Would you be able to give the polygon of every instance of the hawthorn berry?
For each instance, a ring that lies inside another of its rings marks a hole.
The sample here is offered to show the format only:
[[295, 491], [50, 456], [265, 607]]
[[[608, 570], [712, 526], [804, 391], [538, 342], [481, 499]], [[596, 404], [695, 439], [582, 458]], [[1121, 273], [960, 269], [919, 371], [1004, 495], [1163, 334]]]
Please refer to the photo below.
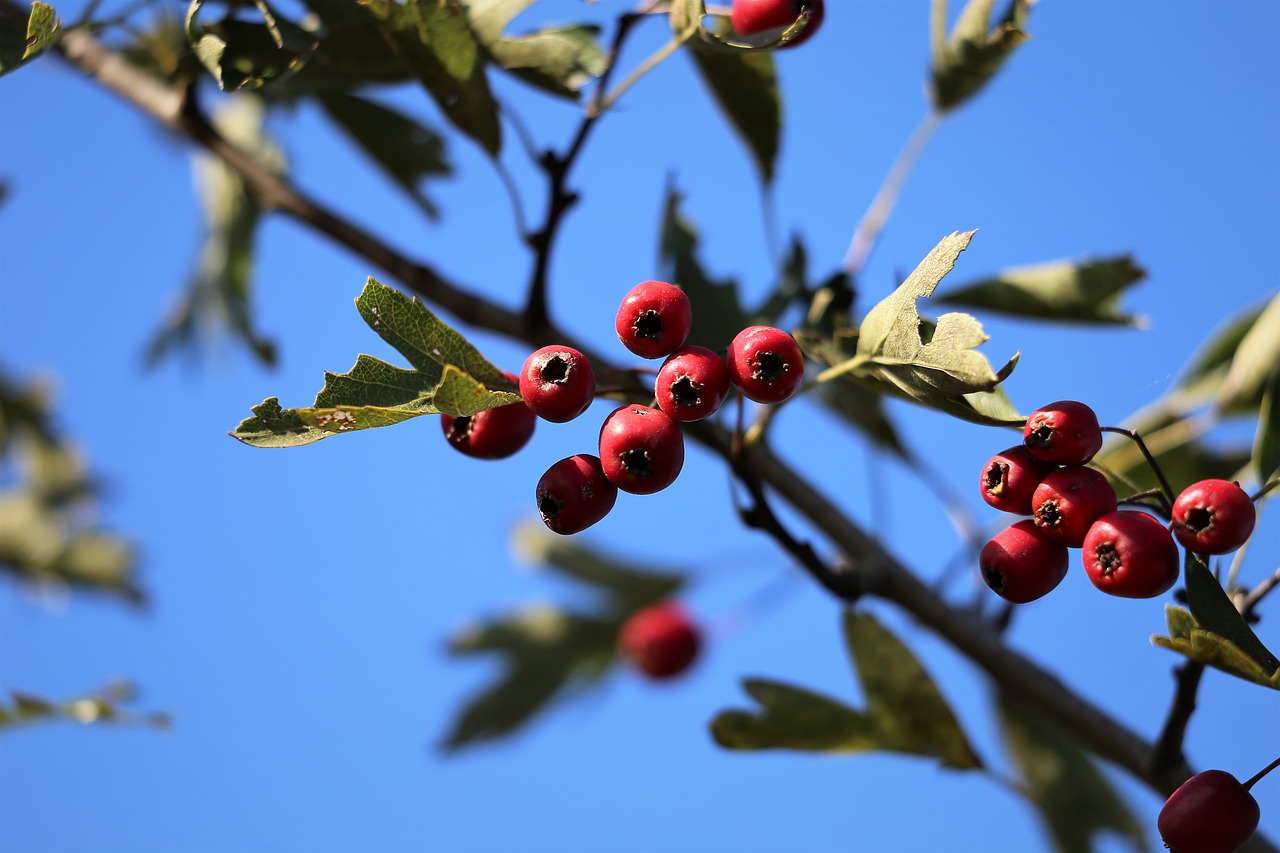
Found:
[[1073, 548], [1079, 548], [1093, 523], [1100, 517], [1117, 509], [1117, 498], [1113, 488], [1105, 476], [1094, 469], [1076, 465], [1058, 469], [1047, 475], [1034, 491], [1031, 504], [1035, 524], [1052, 540]]
[[1091, 582], [1103, 592], [1125, 598], [1151, 598], [1162, 594], [1171, 588], [1179, 577], [1179, 552], [1170, 532], [1157, 518], [1144, 512], [1133, 510], [1116, 510], [1100, 517], [1089, 528], [1082, 545], [1084, 567]]
[[1034, 411], [1028, 418], [1023, 431], [1024, 443], [1035, 457], [1041, 460], [1066, 465], [1082, 465], [1090, 461], [1102, 447], [1102, 432], [1096, 415], [1090, 407], [1077, 401], [1057, 401]]
[[1256, 510], [1250, 497], [1237, 483], [1220, 479], [1208, 479], [1197, 482], [1183, 490], [1174, 502], [1172, 510], [1172, 532], [1183, 546], [1196, 553], [1214, 555], [1223, 554], [1236, 550], [1248, 540], [1256, 524]]
[[1042, 597], [1055, 588], [1066, 575], [1070, 555], [1066, 546], [1051, 540], [1029, 519], [1023, 519], [1007, 527], [994, 536], [981, 550], [979, 560], [983, 579], [994, 592], [1012, 603], [1026, 603]]
[[[471, 416], [457, 416], [442, 414], [441, 425], [445, 436], [451, 446], [466, 455], [482, 459], [499, 459], [509, 457], [524, 447], [533, 436], [537, 417], [522, 401], [509, 405], [488, 409]], [[503, 372], [514, 385], [519, 380], [514, 374]]]
[[751, 326], [739, 332], [730, 344], [727, 362], [731, 381], [745, 397], [759, 403], [777, 403], [787, 399], [794, 394], [803, 379], [804, 361], [802, 352], [793, 337], [781, 329], [768, 326]]
[[701, 644], [699, 629], [685, 610], [675, 602], [664, 602], [636, 611], [623, 625], [618, 638], [618, 649], [621, 656], [645, 675], [655, 679], [667, 679], [685, 672], [697, 657]]
[[1017, 445], [1001, 452], [992, 457], [983, 468], [980, 484], [980, 492], [987, 504], [1001, 511], [1022, 515], [1032, 514], [1031, 501], [1035, 489], [1044, 478], [1057, 469], [1056, 465], [1036, 459], [1024, 445]]
[[685, 452], [683, 436], [677, 423], [661, 410], [637, 405], [618, 408], [606, 418], [602, 426], [599, 439], [600, 458], [605, 476], [619, 489], [634, 494], [650, 494], [661, 490], [673, 483], [683, 466]]
[[1190, 777], [1170, 796], [1159, 813], [1157, 824], [1162, 840], [1173, 853], [1234, 853], [1254, 834], [1260, 818], [1260, 808], [1248, 789], [1231, 774], [1221, 770], [1207, 770]]
[[686, 346], [678, 350], [667, 359], [659, 370], [655, 382], [655, 394], [659, 408], [675, 420], [685, 422], [696, 421], [708, 417], [720, 408], [729, 393], [730, 381], [728, 366], [715, 352], [699, 346]]
[[792, 25], [806, 11], [810, 12], [806, 27], [782, 48], [797, 46], [810, 38], [820, 26], [824, 18], [824, 0], [734, 0], [731, 12], [731, 19], [735, 33], [745, 36], [775, 31], [769, 35], [774, 39], [786, 28]]
[[653, 359], [666, 357], [681, 347], [688, 336], [692, 323], [692, 309], [688, 296], [677, 285], [651, 280], [642, 282], [630, 290], [622, 300], [615, 319], [615, 329], [622, 344], [634, 354], [644, 358]]
[[520, 394], [526, 406], [544, 420], [559, 423], [570, 421], [584, 412], [593, 400], [596, 386], [592, 366], [584, 354], [570, 346], [545, 346], [531, 354], [526, 360], [519, 377]]
[[587, 454], [579, 454], [557, 461], [541, 476], [536, 488], [536, 503], [542, 519], [548, 528], [559, 534], [568, 535], [582, 531], [604, 518], [616, 503], [618, 489], [605, 477], [599, 457]]

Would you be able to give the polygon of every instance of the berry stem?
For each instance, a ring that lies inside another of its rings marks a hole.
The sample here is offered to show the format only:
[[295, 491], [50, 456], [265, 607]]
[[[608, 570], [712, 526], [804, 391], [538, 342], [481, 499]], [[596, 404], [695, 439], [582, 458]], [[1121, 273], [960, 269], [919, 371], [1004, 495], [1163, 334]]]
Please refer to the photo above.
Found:
[[1280, 478], [1272, 480], [1265, 484], [1250, 497], [1255, 503], [1271, 491], [1280, 486]]
[[1161, 486], [1161, 494], [1163, 507], [1168, 511], [1171, 507], [1175, 497], [1174, 493], [1162, 470], [1150, 452], [1140, 434], [1135, 430], [1130, 430], [1120, 427], [1102, 426], [1101, 430], [1105, 432], [1113, 432], [1124, 436], [1135, 442]]
[[1280, 766], [1280, 757], [1278, 757], [1241, 785], [1246, 791], [1250, 790], [1255, 783], [1267, 775], [1273, 770]]

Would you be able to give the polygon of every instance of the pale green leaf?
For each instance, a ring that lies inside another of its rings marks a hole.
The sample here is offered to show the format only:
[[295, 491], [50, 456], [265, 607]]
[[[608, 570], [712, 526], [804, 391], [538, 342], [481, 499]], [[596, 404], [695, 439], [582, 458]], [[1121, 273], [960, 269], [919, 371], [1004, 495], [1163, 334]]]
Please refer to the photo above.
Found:
[[1029, 38], [1023, 29], [1035, 0], [1011, 0], [1001, 20], [993, 28], [989, 23], [995, 0], [969, 0], [959, 15], [950, 37], [946, 37], [947, 0], [933, 0], [931, 16], [931, 43], [932, 63], [930, 81], [930, 97], [935, 109], [942, 112], [956, 108], [983, 89], [994, 77], [1015, 49]]
[[1252, 465], [1260, 483], [1266, 483], [1280, 476], [1280, 365], [1271, 376], [1260, 405], [1258, 422], [1252, 452]]
[[1280, 293], [1276, 293], [1245, 334], [1234, 353], [1227, 373], [1218, 391], [1215, 402], [1220, 409], [1230, 409], [1233, 405], [1243, 402], [1245, 406], [1254, 406], [1261, 398], [1264, 390], [1273, 374], [1280, 369]]
[[607, 60], [597, 40], [600, 28], [593, 26], [548, 27], [525, 35], [502, 38], [488, 45], [489, 52], [499, 67], [544, 90], [563, 97], [576, 98], [582, 88], [603, 73], [607, 65]]
[[1173, 651], [1191, 659], [1260, 685], [1280, 691], [1280, 669], [1268, 670], [1228, 639], [1217, 634], [1200, 628], [1192, 615], [1185, 610], [1170, 605], [1166, 607], [1169, 636], [1152, 635], [1151, 641], [1154, 645]]
[[935, 298], [942, 303], [985, 309], [1011, 315], [1062, 322], [1101, 323], [1143, 325], [1143, 318], [1121, 312], [1119, 304], [1124, 291], [1144, 278], [1147, 272], [1135, 265], [1129, 256], [1082, 262], [1061, 261], [1004, 270], [993, 277], [939, 294]]

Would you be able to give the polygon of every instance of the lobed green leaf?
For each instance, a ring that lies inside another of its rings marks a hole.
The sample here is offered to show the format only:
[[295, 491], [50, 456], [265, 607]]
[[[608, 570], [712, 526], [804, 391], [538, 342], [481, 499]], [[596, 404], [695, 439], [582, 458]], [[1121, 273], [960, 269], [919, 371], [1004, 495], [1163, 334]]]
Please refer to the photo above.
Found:
[[992, 277], [938, 295], [936, 299], [942, 303], [985, 309], [1011, 315], [1064, 322], [1120, 324], [1138, 326], [1144, 323], [1141, 317], [1121, 312], [1119, 305], [1123, 292], [1147, 276], [1145, 270], [1137, 266], [1129, 256], [1081, 262], [1060, 261], [1005, 270]]

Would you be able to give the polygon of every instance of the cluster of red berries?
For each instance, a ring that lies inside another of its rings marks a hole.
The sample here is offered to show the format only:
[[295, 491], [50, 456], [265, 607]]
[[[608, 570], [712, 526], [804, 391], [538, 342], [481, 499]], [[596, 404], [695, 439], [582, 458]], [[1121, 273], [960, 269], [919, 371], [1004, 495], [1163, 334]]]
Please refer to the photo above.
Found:
[[1244, 784], [1223, 770], [1207, 770], [1190, 777], [1167, 800], [1158, 816], [1157, 826], [1165, 846], [1175, 853], [1235, 853], [1255, 832], [1260, 819], [1259, 805], [1248, 789], [1262, 774]]
[[1023, 442], [996, 455], [983, 467], [979, 489], [986, 503], [1003, 511], [1031, 517], [1008, 526], [988, 542], [979, 554], [983, 579], [999, 596], [1019, 604], [1040, 598], [1056, 587], [1066, 575], [1070, 548], [1082, 549], [1085, 571], [1092, 583], [1104, 592], [1121, 597], [1151, 598], [1170, 590], [1181, 574], [1177, 542], [1196, 554], [1222, 554], [1235, 550], [1250, 537], [1257, 517], [1251, 499], [1236, 483], [1214, 479], [1201, 481], [1185, 489], [1172, 504], [1171, 526], [1145, 511], [1121, 508], [1113, 487], [1103, 474], [1087, 465], [1102, 446], [1102, 429], [1093, 410], [1078, 401], [1057, 401], [1033, 412], [1024, 425]]
[[[646, 280], [632, 289], [622, 301], [615, 319], [615, 331], [626, 349], [645, 359], [664, 359], [653, 384], [656, 406], [624, 405], [606, 416], [599, 434], [598, 454], [578, 454], [558, 461], [547, 470], [536, 485], [536, 503], [545, 525], [558, 534], [575, 534], [598, 522], [613, 508], [619, 490], [634, 494], [652, 494], [666, 488], [678, 477], [685, 459], [684, 439], [678, 423], [701, 420], [717, 412], [734, 387], [746, 398], [760, 403], [778, 403], [792, 396], [803, 380], [804, 364], [800, 347], [787, 332], [768, 326], [751, 326], [736, 334], [724, 357], [702, 346], [684, 345], [693, 323], [689, 297], [675, 284]], [[596, 380], [590, 360], [577, 349], [559, 344], [540, 348], [527, 358], [518, 377], [510, 377], [519, 387], [522, 402], [485, 411], [469, 418], [442, 417], [442, 427], [451, 445], [470, 456], [489, 459], [508, 457], [529, 442], [537, 418], [557, 423], [570, 422], [588, 409], [596, 394]]]
[[804, 12], [808, 12], [809, 16], [805, 29], [781, 47], [786, 48], [795, 47], [806, 41], [814, 35], [825, 18], [824, 0], [734, 0], [731, 10], [731, 20], [735, 33], [740, 36], [758, 36], [767, 41], [775, 40], [787, 28], [794, 24]]

